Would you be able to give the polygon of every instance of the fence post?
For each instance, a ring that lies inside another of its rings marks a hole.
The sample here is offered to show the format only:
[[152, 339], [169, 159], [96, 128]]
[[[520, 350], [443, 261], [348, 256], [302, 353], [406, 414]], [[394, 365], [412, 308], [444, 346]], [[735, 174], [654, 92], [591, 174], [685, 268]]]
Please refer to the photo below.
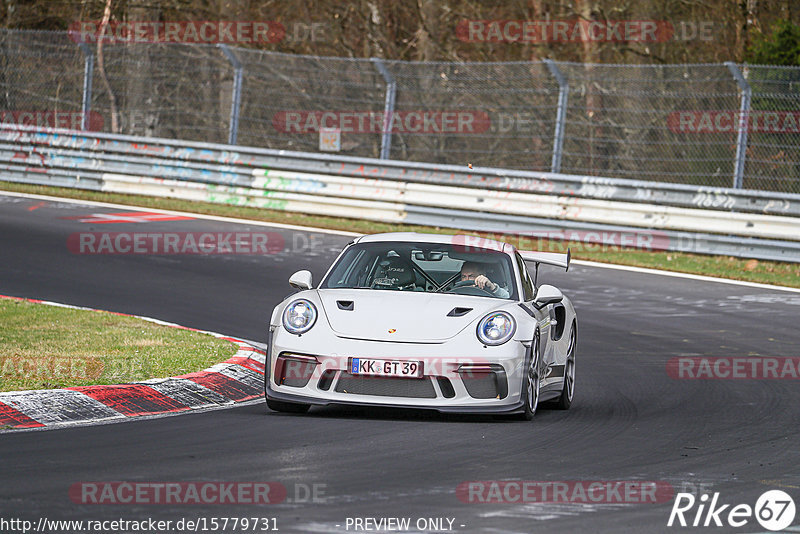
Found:
[[551, 167], [551, 172], [555, 173], [559, 173], [561, 169], [564, 136], [565, 130], [565, 120], [569, 88], [568, 83], [566, 79], [553, 61], [549, 59], [544, 59], [543, 61], [552, 75], [556, 80], [559, 85], [559, 93], [553, 145], [553, 151]]
[[377, 58], [371, 58], [377, 69], [384, 79], [386, 83], [386, 91], [382, 132], [380, 159], [389, 159], [392, 137], [391, 131], [393, 114], [395, 105], [396, 83], [392, 75], [386, 68], [381, 59]]
[[90, 47], [85, 43], [78, 43], [84, 55], [84, 76], [83, 87], [82, 104], [81, 129], [85, 131], [89, 129], [89, 116], [91, 109], [92, 90], [94, 61], [94, 56]]
[[237, 143], [241, 94], [243, 71], [243, 66], [234, 53], [230, 50], [228, 46], [220, 42], [217, 46], [222, 50], [234, 69], [234, 77], [230, 115], [228, 144], [233, 145]]
[[740, 189], [743, 187], [743, 175], [744, 171], [748, 138], [749, 116], [752, 92], [750, 86], [735, 63], [731, 62], [724, 62], [732, 74], [742, 92], [740, 104], [740, 111], [738, 125], [736, 158], [733, 181], [733, 188]]

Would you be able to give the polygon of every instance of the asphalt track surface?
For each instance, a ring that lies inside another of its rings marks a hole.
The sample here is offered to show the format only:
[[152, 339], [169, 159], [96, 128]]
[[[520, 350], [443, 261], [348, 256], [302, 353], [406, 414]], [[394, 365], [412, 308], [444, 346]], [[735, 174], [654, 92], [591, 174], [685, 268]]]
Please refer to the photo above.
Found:
[[[666, 373], [666, 361], [677, 356], [799, 356], [800, 294], [574, 265], [567, 274], [543, 268], [539, 280], [559, 285], [574, 301], [579, 316], [576, 398], [571, 411], [540, 410], [533, 422], [399, 410], [314, 409], [306, 416], [271, 413], [262, 402], [223, 410], [113, 424], [0, 434], [0, 519], [114, 519], [244, 517], [276, 518], [280, 532], [346, 532], [347, 518], [394, 517], [454, 519], [454, 532], [652, 532], [710, 530], [666, 527], [673, 500], [656, 504], [516, 503], [493, 504], [461, 502], [455, 492], [461, 482], [482, 480], [565, 481], [641, 480], [667, 482], [677, 491], [720, 492], [720, 502], [753, 504], [768, 489], [784, 489], [800, 504], [800, 383], [796, 380], [674, 380]], [[286, 279], [294, 270], [309, 267], [317, 279], [350, 237], [201, 220], [104, 224], [84, 223], [74, 217], [127, 210], [0, 196], [0, 293], [147, 316], [263, 342], [270, 309], [290, 292]], [[286, 245], [281, 253], [265, 255], [92, 255], [71, 253], [66, 244], [70, 234], [88, 231], [250, 231], [280, 232]], [[174, 482], [187, 481], [268, 481], [282, 483], [290, 494], [285, 502], [267, 505], [78, 505], [67, 496], [71, 485], [88, 481]], [[314, 483], [325, 496], [312, 503], [301, 498]], [[737, 532], [764, 531], [753, 519]], [[709, 527], [716, 532], [735, 530]]]

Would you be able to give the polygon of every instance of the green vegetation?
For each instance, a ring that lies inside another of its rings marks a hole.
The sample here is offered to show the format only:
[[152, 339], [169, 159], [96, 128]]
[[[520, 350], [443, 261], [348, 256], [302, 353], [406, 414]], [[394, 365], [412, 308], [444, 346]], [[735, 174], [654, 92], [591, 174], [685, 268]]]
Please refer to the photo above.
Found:
[[230, 358], [238, 350], [234, 344], [207, 334], [164, 326], [140, 319], [104, 312], [71, 309], [11, 299], [0, 299], [0, 314], [3, 324], [0, 334], [0, 391], [58, 388], [99, 384], [116, 384], [177, 375], [198, 371]]
[[757, 34], [748, 49], [746, 55], [746, 61], [753, 64], [789, 66], [800, 66], [800, 26], [786, 19], [775, 22], [770, 33], [762, 34]]

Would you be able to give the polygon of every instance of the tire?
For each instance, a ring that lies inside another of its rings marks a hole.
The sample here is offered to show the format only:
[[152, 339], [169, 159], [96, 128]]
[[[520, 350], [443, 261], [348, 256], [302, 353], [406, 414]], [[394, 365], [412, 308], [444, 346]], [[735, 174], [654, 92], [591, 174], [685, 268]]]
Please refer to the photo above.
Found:
[[524, 410], [521, 415], [521, 419], [532, 421], [538, 406], [540, 394], [540, 380], [541, 376], [540, 367], [540, 335], [538, 329], [534, 336], [531, 351], [531, 357], [528, 363], [523, 381], [522, 391], [524, 403]]
[[564, 370], [564, 383], [560, 397], [555, 404], [555, 408], [562, 410], [568, 410], [572, 403], [574, 395], [575, 367], [575, 356], [576, 350], [577, 328], [574, 322], [571, 329], [567, 353], [567, 357]]
[[310, 409], [310, 405], [306, 404], [286, 402], [274, 400], [267, 398], [266, 401], [267, 407], [271, 410], [278, 412], [301, 414], [305, 413]]

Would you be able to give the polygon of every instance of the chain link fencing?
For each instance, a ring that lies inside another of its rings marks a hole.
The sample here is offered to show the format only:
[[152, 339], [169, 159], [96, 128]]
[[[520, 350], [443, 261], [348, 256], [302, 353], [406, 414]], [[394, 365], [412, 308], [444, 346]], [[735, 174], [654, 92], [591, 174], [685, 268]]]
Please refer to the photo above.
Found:
[[3, 121], [58, 126], [78, 123], [82, 128], [115, 133], [190, 140], [312, 152], [321, 150], [320, 128], [338, 130], [338, 151], [341, 155], [541, 171], [699, 185], [800, 193], [800, 68], [725, 64], [671, 65], [609, 65], [554, 62], [470, 63], [441, 62], [429, 63], [305, 56], [205, 44], [156, 43], [79, 45], [66, 33], [0, 30], [0, 110]]

